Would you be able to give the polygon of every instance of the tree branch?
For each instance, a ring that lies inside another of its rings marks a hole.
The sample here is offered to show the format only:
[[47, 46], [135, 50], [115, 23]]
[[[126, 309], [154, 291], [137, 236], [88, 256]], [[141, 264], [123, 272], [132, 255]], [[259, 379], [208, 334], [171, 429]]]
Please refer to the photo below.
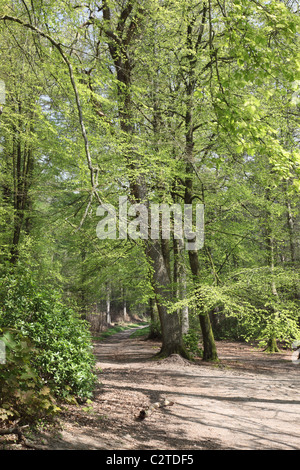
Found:
[[46, 39], [57, 49], [68, 68], [70, 80], [71, 82], [75, 97], [81, 131], [84, 142], [85, 152], [91, 179], [92, 189], [98, 200], [101, 204], [101, 200], [97, 192], [97, 183], [95, 175], [98, 173], [98, 169], [94, 169], [91, 158], [89, 147], [89, 143], [85, 126], [83, 116], [82, 108], [78, 91], [71, 63], [62, 48], [62, 45], [51, 36], [35, 26], [30, 23], [27, 23], [16, 17], [5, 15], [0, 17], [0, 21], [11, 21], [16, 23], [35, 32], [40, 36]]

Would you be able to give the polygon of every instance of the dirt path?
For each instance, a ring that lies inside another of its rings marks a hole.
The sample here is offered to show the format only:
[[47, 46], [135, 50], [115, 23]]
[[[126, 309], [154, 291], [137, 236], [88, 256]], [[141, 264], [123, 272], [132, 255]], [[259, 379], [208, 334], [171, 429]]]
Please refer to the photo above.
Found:
[[[299, 380], [300, 366], [292, 363], [291, 352], [269, 355], [242, 343], [218, 342], [218, 349], [221, 365], [192, 364], [175, 355], [160, 361], [152, 359], [160, 344], [139, 339], [130, 339], [131, 331], [118, 334], [102, 343], [95, 343], [95, 354], [102, 371], [99, 375], [99, 383], [93, 403], [89, 405], [68, 407], [63, 416], [62, 429], [55, 438], [45, 434], [43, 442], [48, 449], [159, 450], [234, 449], [238, 450], [287, 449], [300, 449], [300, 417]], [[157, 409], [145, 420], [137, 421], [140, 410], [155, 402], [160, 402], [166, 398], [175, 404]]]

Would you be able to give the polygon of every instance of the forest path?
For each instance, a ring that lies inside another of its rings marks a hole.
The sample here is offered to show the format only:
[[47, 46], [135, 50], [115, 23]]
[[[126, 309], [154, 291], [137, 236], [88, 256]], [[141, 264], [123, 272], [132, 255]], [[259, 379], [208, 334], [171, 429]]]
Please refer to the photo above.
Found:
[[[239, 450], [300, 449], [300, 400], [299, 396], [300, 376], [300, 365], [292, 364], [290, 352], [270, 355], [241, 343], [217, 342], [218, 350], [221, 361], [220, 365], [188, 362], [176, 355], [160, 361], [153, 357], [159, 349], [159, 343], [129, 337], [134, 330], [122, 332], [102, 342], [95, 342], [95, 355], [102, 370], [93, 403], [81, 406], [69, 406], [64, 413], [60, 435], [55, 438], [45, 435], [44, 440], [47, 449], [160, 450], [234, 449]], [[149, 417], [141, 421], [136, 419], [140, 411], [155, 402], [161, 402], [165, 399], [170, 400], [174, 405], [156, 409]]]

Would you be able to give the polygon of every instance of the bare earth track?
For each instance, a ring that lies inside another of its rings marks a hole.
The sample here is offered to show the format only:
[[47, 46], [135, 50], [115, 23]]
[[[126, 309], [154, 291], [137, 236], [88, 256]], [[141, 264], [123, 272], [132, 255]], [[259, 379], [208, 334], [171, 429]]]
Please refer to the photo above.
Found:
[[[46, 433], [39, 438], [39, 445], [48, 450], [232, 450], [300, 450], [300, 418], [299, 379], [300, 365], [292, 363], [290, 351], [270, 355], [243, 343], [217, 342], [220, 364], [191, 363], [175, 355], [163, 360], [152, 358], [159, 349], [159, 343], [130, 338], [132, 330], [118, 334], [103, 342], [96, 342], [94, 351], [100, 368], [98, 386], [92, 404], [65, 407], [62, 419], [62, 426], [56, 435]], [[174, 405], [159, 408], [142, 421], [136, 419], [140, 411], [155, 402], [162, 402], [164, 398], [173, 401]]]

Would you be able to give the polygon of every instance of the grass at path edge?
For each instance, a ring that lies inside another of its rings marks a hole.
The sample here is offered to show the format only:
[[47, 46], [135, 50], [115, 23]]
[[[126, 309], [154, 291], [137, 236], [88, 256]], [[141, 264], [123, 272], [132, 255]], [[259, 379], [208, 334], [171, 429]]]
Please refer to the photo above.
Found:
[[[146, 322], [140, 322], [138, 323], [120, 324], [112, 326], [107, 330], [103, 332], [99, 335], [93, 337], [93, 340], [100, 341], [102, 341], [109, 337], [113, 335], [121, 332], [127, 330], [138, 328], [142, 326], [143, 325], [145, 325], [145, 328], [142, 328], [136, 332], [134, 332], [131, 336], [131, 337], [143, 335], [147, 333], [146, 328], [147, 330], [148, 323]], [[143, 333], [139, 333], [142, 332], [143, 330]], [[140, 334], [135, 334], [138, 333]]]

